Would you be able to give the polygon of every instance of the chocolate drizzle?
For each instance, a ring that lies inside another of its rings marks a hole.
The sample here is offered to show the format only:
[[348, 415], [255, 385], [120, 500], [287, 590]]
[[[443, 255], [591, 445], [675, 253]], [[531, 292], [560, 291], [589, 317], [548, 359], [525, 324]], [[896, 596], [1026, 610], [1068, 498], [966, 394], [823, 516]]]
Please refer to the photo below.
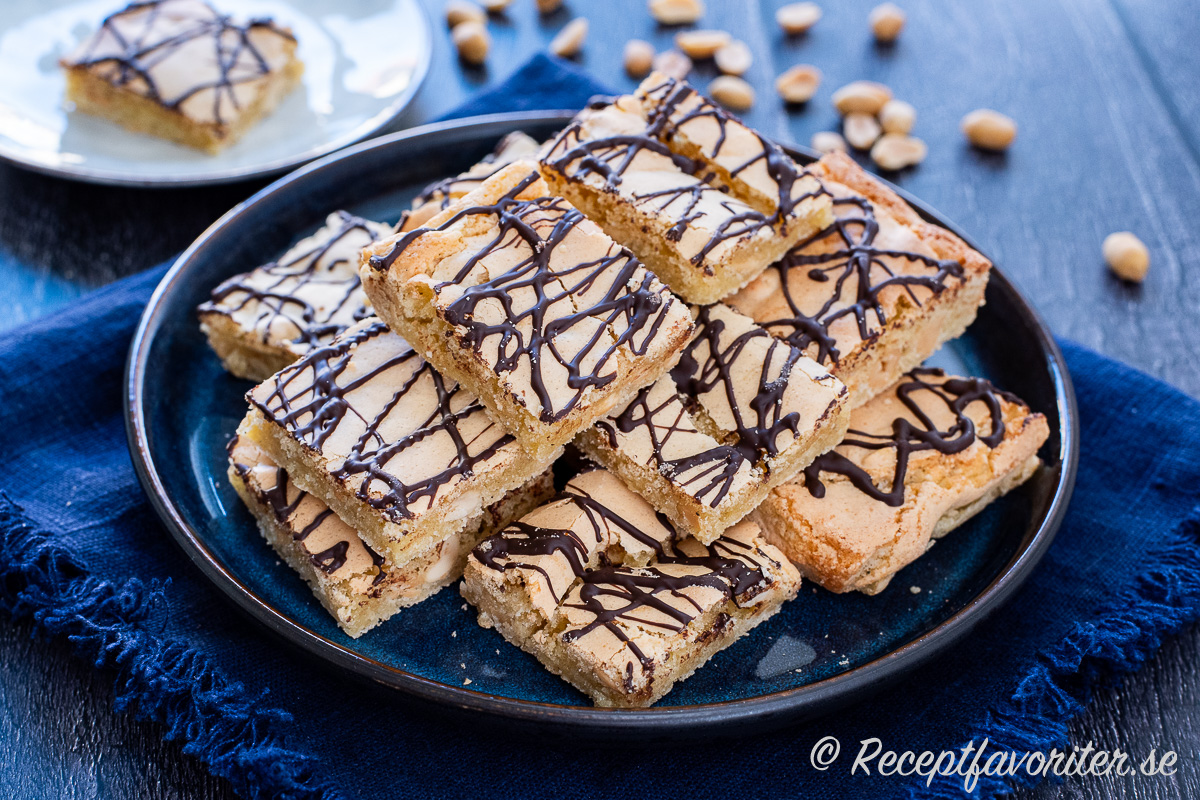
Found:
[[[255, 81], [269, 74], [273, 68], [262, 51], [252, 40], [251, 33], [264, 30], [294, 42], [292, 34], [267, 18], [238, 23], [201, 0], [148, 0], [134, 3], [106, 18], [99, 29], [76, 55], [67, 60], [67, 66], [93, 67], [102, 65], [114, 68], [104, 78], [111, 83], [145, 96], [166, 108], [178, 111], [186, 101], [206, 91], [212, 92], [211, 118], [217, 126], [225, 125], [228, 110], [238, 111], [242, 107], [235, 90], [238, 85]], [[210, 78], [208, 69], [191, 70], [196, 81], [171, 96], [166, 96], [162, 86], [154, 77], [154, 69], [195, 44], [199, 40], [211, 40], [211, 53], [202, 63], [216, 67]]]
[[[357, 347], [379, 335], [395, 336], [377, 319], [350, 330], [331, 345], [320, 347], [249, 394], [249, 401], [309, 448], [320, 452], [326, 441], [345, 420], [362, 427], [361, 435], [338, 467], [330, 471], [335, 479], [347, 482], [357, 479], [357, 497], [395, 521], [414, 517], [411, 507], [424, 500], [432, 503], [439, 493], [457, 479], [466, 478], [513, 440], [489, 419], [483, 430], [467, 435], [463, 429], [467, 419], [486, 413], [475, 397], [462, 387], [446, 381], [397, 336], [394, 351], [374, 363], [357, 361], [353, 370], [348, 369]], [[419, 478], [403, 480], [388, 468], [390, 461], [435, 436], [447, 442], [452, 456], [444, 463], [431, 463]], [[374, 417], [367, 417], [346, 398], [373, 381], [385, 381], [390, 397]], [[389, 440], [381, 431], [393, 413], [399, 415], [408, 434]], [[412, 392], [417, 402], [404, 402]], [[421, 398], [432, 395], [433, 403]]]
[[[359, 249], [378, 238], [387, 227], [338, 210], [314, 237], [317, 241], [311, 245], [301, 242], [281, 259], [225, 281], [212, 291], [211, 300], [199, 306], [199, 313], [217, 313], [233, 318], [244, 310], [253, 315], [244, 325], [257, 333], [265, 344], [284, 330], [294, 350], [302, 352], [329, 342], [350, 325], [371, 316], [372, 312], [361, 286], [355, 260]], [[318, 298], [330, 300], [317, 307], [310, 301]]]
[[759, 230], [772, 227], [778, 218], [777, 214], [769, 217], [735, 199], [728, 197], [725, 190], [713, 183], [713, 175], [706, 172], [703, 163], [674, 152], [666, 143], [668, 116], [661, 114], [648, 121], [644, 132], [588, 138], [584, 130], [586, 119], [577, 118], [558, 135], [542, 163], [572, 180], [584, 181], [591, 173], [603, 178], [605, 192], [617, 192], [625, 174], [640, 154], [651, 153], [670, 160], [680, 172], [678, 185], [650, 192], [632, 194], [633, 201], [665, 214], [670, 209], [675, 221], [666, 233], [668, 240], [679, 241], [687, 229], [708, 213], [699, 207], [702, 201], [715, 196], [724, 214], [709, 239], [689, 260], [699, 265], [714, 249], [725, 241], [755, 234]]
[[[596, 424], [614, 450], [619, 449], [619, 434], [628, 435], [639, 429], [648, 438], [655, 469], [702, 503], [717, 508], [743, 476], [753, 469], [769, 472], [772, 459], [818, 420], [803, 417], [793, 402], [788, 402], [788, 389], [793, 381], [812, 381], [807, 373], [792, 374], [803, 355], [801, 351], [748, 321], [742, 329], [730, 329], [727, 320], [742, 319], [720, 304], [700, 307], [697, 312], [695, 335], [670, 374], [676, 392], [666, 393], [652, 386], [642, 390], [623, 411]], [[670, 446], [679, 454], [685, 442], [671, 443], [671, 437], [702, 436], [714, 445], [669, 459], [663, 455]], [[707, 406], [724, 408], [719, 418], [733, 421], [728, 431], [724, 420], [718, 427], [706, 410]], [[698, 425], [692, 414], [709, 415], [707, 424]]]
[[[919, 307], [922, 301], [915, 290], [922, 289], [937, 295], [945, 289], [949, 278], [963, 278], [963, 266], [955, 260], [940, 260], [916, 253], [878, 248], [874, 243], [880, 229], [872, 203], [863, 196], [834, 198], [835, 217], [845, 207], [857, 208], [858, 212], [836, 218], [832, 225], [797, 245], [781, 260], [769, 268], [780, 273], [781, 292], [792, 313], [789, 317], [759, 322], [801, 349], [816, 348], [813, 358], [821, 364], [837, 363], [841, 355], [830, 329], [841, 317], [854, 316], [861, 340], [867, 341], [877, 334], [877, 327], [889, 322], [881, 298], [885, 290], [898, 287]], [[827, 298], [818, 311], [810, 315], [803, 312], [791, 280], [792, 270], [803, 270], [809, 280], [823, 283], [834, 281]], [[901, 259], [926, 270], [925, 274], [897, 274], [884, 258]], [[838, 242], [834, 249], [826, 253], [805, 252], [814, 245], [828, 241]]]
[[[293, 541], [303, 543], [313, 534], [328, 523], [335, 525], [348, 533], [353, 533], [322, 502], [292, 484], [286, 470], [270, 463], [257, 447], [252, 446], [256, 458], [263, 459], [260, 465], [274, 470], [273, 481], [269, 487], [252, 477], [253, 466], [240, 457], [239, 450], [244, 446], [239, 437], [234, 437], [227, 446], [231, 464], [247, 488], [266, 504], [279, 524], [290, 532]], [[345, 566], [352, 543], [348, 537], [338, 541], [323, 551], [307, 554], [310, 562], [327, 575], [333, 575]], [[356, 540], [370, 555], [375, 572], [372, 585], [376, 585], [386, 578], [385, 560], [356, 536]], [[297, 528], [294, 516], [299, 515], [302, 505], [309, 499], [321, 509], [301, 528]]]
[[[715, 161], [723, 159], [728, 138], [728, 128], [732, 125], [739, 125], [757, 140], [758, 151], [728, 169], [730, 176], [736, 179], [760, 161], [777, 191], [774, 201], [775, 218], [785, 226], [798, 204], [805, 200], [827, 193], [821, 183], [804, 171], [777, 145], [743, 124], [727, 111], [701, 95], [686, 83], [670, 78], [655, 86], [639, 90], [638, 95], [648, 101], [650, 129], [657, 131], [659, 135], [668, 138], [697, 121], [708, 120], [717, 126], [718, 134], [710, 146], [700, 148], [704, 160]], [[813, 186], [813, 190], [795, 194], [802, 177], [807, 177]], [[690, 102], [692, 107], [685, 111], [680, 110]]]
[[686, 407], [677, 393], [663, 394], [654, 392], [655, 386], [644, 387], [618, 415], [597, 421], [596, 426], [608, 439], [609, 447], [619, 449], [618, 432], [627, 435], [642, 427], [648, 436], [655, 469], [665, 477], [680, 484], [699, 501], [716, 508], [729, 493], [747, 462], [746, 454], [736, 445], [718, 444], [684, 457], [669, 459], [664, 456], [674, 436], [701, 435], [692, 422]]
[[507, 135], [499, 141], [493, 151], [466, 172], [439, 180], [426, 186], [413, 202], [413, 209], [432, 203], [437, 203], [440, 209], [447, 209], [456, 197], [461, 197], [478, 186], [523, 155], [529, 154], [536, 150], [537, 143], [525, 134], [518, 131]]
[[[914, 453], [933, 450], [946, 456], [961, 452], [978, 440], [991, 449], [1003, 442], [1005, 431], [1001, 401], [1020, 402], [1014, 397], [999, 390], [988, 381], [976, 378], [952, 378], [931, 382], [927, 377], [942, 378], [946, 375], [941, 369], [921, 368], [910, 371], [895, 389], [896, 396], [918, 423], [902, 417], [894, 419], [890, 433], [881, 435], [851, 428], [837, 449], [821, 455], [804, 470], [805, 486], [815, 498], [825, 497], [825, 487], [819, 478], [822, 472], [842, 475], [867, 496], [894, 508], [903, 505], [906, 478], [910, 456]], [[868, 451], [891, 450], [895, 451], [895, 464], [890, 488], [885, 490], [875, 484], [869, 473], [841, 452], [849, 448], [857, 448]], [[991, 431], [982, 436], [967, 413], [968, 407], [977, 402], [984, 404], [989, 414]], [[945, 430], [939, 430], [931, 417], [931, 409], [940, 403], [954, 415], [954, 423]]]
[[[451, 286], [460, 293], [441, 311], [446, 321], [460, 329], [463, 343], [481, 353], [486, 343], [496, 345], [492, 368], [497, 373], [513, 372], [528, 364], [530, 385], [540, 405], [539, 418], [547, 423], [561, 418], [577, 406], [587, 389], [605, 387], [616, 378], [616, 355], [623, 346], [642, 356], [664, 321], [664, 291], [630, 252], [613, 244], [603, 258], [580, 262], [554, 255], [585, 217], [560, 197], [518, 198], [540, 178], [534, 171], [493, 204], [463, 208], [435, 229], [442, 230], [469, 216], [494, 216], [497, 233], [467, 259], [457, 274], [434, 288], [439, 294]], [[514, 248], [522, 255], [518, 261], [477, 285], [466, 282], [479, 265], [493, 253]], [[376, 269], [387, 269], [408, 246], [431, 229], [420, 228], [403, 235], [386, 255], [371, 257], [369, 264]], [[564, 368], [571, 395], [564, 403], [555, 398], [546, 376], [546, 364], [552, 361]], [[481, 307], [504, 310], [502, 322], [482, 322]], [[580, 298], [599, 289], [603, 295], [584, 304]], [[579, 330], [592, 331], [580, 344]]]
[[[485, 567], [499, 571], [522, 569], [537, 571], [551, 583], [548, 570], [531, 559], [561, 555], [575, 580], [562, 594], [550, 589], [556, 605], [586, 611], [594, 619], [561, 635], [564, 642], [576, 641], [602, 626], [623, 642], [648, 673], [654, 664], [621, 627], [622, 620], [668, 631], [680, 631], [706, 610], [687, 590], [708, 588], [741, 605], [770, 585], [767, 569], [774, 562], [754, 545], [726, 535], [706, 547], [692, 539], [682, 539], [663, 515], [655, 514], [660, 528], [656, 536], [612, 509], [613, 497], [602, 501], [572, 483], [554, 502], [575, 504], [587, 516], [595, 541], [577, 530], [542, 528], [522, 522], [478, 545], [473, 554]], [[644, 568], [622, 565], [620, 538], [628, 536], [653, 551], [653, 562]], [[644, 609], [659, 612], [667, 619], [648, 619], [638, 613]]]

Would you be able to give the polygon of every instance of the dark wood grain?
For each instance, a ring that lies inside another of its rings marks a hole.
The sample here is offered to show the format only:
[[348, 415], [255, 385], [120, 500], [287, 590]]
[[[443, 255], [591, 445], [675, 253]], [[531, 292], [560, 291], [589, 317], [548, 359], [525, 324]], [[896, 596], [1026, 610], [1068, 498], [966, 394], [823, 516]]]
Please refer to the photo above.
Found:
[[[772, 134], [804, 145], [813, 132], [837, 125], [828, 97], [840, 84], [859, 78], [881, 79], [918, 108], [917, 134], [931, 146], [926, 164], [890, 177], [960, 223], [1028, 293], [1055, 331], [1146, 369], [1193, 394], [1200, 392], [1200, 235], [1193, 220], [1200, 206], [1200, 25], [1192, 3], [1157, 0], [903, 0], [910, 22], [897, 45], [879, 48], [870, 38], [865, 20], [874, 0], [827, 2], [823, 20], [807, 36], [786, 38], [772, 21], [779, 0], [744, 2], [710, 0], [704, 27], [722, 27], [748, 42], [756, 57], [749, 78], [759, 98], [746, 120]], [[0, 623], [0, 796], [28, 798], [228, 798], [233, 792], [174, 744], [163, 742], [159, 726], [112, 713], [109, 677], [74, 659], [65, 643], [31, 640], [29, 625]], [[262, 183], [183, 191], [124, 190], [73, 184], [0, 165], [0, 329], [46, 313], [91, 288], [159, 262], [181, 249], [223, 212], [252, 193]], [[1200, 798], [1200, 628], [1171, 640], [1146, 667], [1122, 685], [1104, 688], [1071, 727], [1071, 741], [1144, 754], [1151, 746], [1180, 752], [1179, 772], [1173, 779], [1077, 779], [1016, 794], [1023, 798]], [[424, 0], [438, 24], [433, 67], [423, 92], [397, 126], [417, 124], [442, 114], [543, 47], [576, 12], [590, 17], [592, 31], [579, 63], [619, 90], [633, 85], [620, 66], [621, 47], [634, 36], [668, 48], [674, 30], [657, 26], [644, 11], [644, 0], [571, 1], [555, 15], [539, 17], [531, 0], [516, 0], [507, 14], [492, 21], [493, 49], [486, 69], [459, 66], [440, 24], [442, 0]], [[1127, 287], [1106, 274], [1098, 249], [1104, 234], [1132, 229], [1150, 245], [1155, 263], [1144, 287]], [[983, 105], [1014, 115], [1021, 128], [1016, 147], [1002, 157], [966, 147], [957, 128], [961, 114]], [[784, 108], [770, 85], [776, 72], [801, 62], [819, 65], [826, 77], [818, 96], [804, 108]], [[703, 87], [715, 72], [702, 64], [695, 75]]]

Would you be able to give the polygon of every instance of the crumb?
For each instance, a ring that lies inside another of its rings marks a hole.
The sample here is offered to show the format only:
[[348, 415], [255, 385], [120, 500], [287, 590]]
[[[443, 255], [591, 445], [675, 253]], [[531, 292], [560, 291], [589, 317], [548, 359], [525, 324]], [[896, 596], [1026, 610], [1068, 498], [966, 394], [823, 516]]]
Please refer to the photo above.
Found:
[[464, 687], [466, 685], [470, 685], [473, 681], [469, 678], [465, 678], [463, 683]]
[[913, 594], [918, 594], [922, 591], [920, 586], [910, 586], [909, 592]]
[[452, 631], [451, 636], [452, 638], [456, 638], [457, 634], [457, 632], [456, 631]]

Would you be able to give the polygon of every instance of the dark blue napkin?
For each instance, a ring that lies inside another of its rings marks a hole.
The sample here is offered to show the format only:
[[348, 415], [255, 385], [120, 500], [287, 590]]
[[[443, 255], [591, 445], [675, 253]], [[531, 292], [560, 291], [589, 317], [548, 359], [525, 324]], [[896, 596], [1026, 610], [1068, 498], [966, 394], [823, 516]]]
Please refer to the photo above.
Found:
[[[386, 690], [369, 688], [304, 660], [233, 609], [186, 560], [154, 517], [130, 467], [122, 418], [122, 368], [132, 331], [162, 267], [97, 291], [74, 306], [0, 338], [0, 424], [6, 447], [0, 470], [0, 602], [13, 618], [33, 617], [38, 633], [69, 638], [78, 653], [115, 681], [117, 709], [162, 722], [171, 737], [247, 797], [646, 797], [962, 797], [961, 777], [940, 778], [927, 787], [923, 778], [848, 775], [859, 741], [877, 736], [887, 748], [942, 751], [990, 736], [992, 747], [1045, 751], [1066, 745], [1067, 721], [1084, 707], [1090, 687], [1102, 678], [1134, 669], [1153, 653], [1164, 636], [1200, 617], [1200, 513], [1200, 404], [1154, 379], [1072, 344], [1064, 347], [1076, 387], [1082, 423], [1082, 448], [1077, 486], [1067, 519], [1048, 554], [1019, 593], [962, 643], [894, 688], [857, 708], [775, 735], [711, 744], [595, 747], [564, 740], [532, 741], [486, 728], [477, 731], [416, 713]], [[472, 102], [462, 113], [579, 106], [602, 87], [560, 62], [539, 56], [504, 84]], [[0, 742], [5, 769], [36, 773], [47, 756], [25, 741]], [[809, 766], [812, 745], [829, 734], [842, 740], [842, 758], [826, 772]], [[977, 796], [993, 797], [1007, 782], [984, 779]]]

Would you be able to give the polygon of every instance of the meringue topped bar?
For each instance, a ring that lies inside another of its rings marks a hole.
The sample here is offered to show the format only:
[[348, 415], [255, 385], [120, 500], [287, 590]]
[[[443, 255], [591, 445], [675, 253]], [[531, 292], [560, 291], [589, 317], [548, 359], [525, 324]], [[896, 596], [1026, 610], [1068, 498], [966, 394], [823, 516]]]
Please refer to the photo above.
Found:
[[537, 657], [545, 666], [590, 696], [598, 706], [643, 707], [653, 704], [715, 654], [778, 611], [783, 602], [796, 596], [801, 579], [780, 552], [760, 538], [756, 524], [743, 521], [708, 546], [682, 536], [612, 474], [598, 469], [575, 477], [558, 499], [538, 509], [497, 535], [484, 540], [472, 553], [465, 570], [461, 593], [478, 609], [481, 626], [496, 627], [506, 639]]
[[402, 565], [463, 530], [490, 506], [546, 469], [558, 454], [555, 450], [543, 459], [533, 457], [496, 423], [472, 393], [434, 371], [407, 343], [374, 318], [355, 325], [328, 346], [321, 347], [249, 392], [250, 414], [239, 430], [266, 452], [302, 490], [314, 494], [355, 530], [375, 551]]
[[299, 489], [259, 446], [242, 436], [235, 436], [229, 445], [229, 480], [257, 521], [261, 533], [283, 560], [302, 576], [345, 633], [356, 638], [404, 608], [416, 604], [458, 579], [471, 549], [484, 537], [495, 533], [553, 496], [553, 481], [548, 470], [488, 508], [482, 516], [470, 522], [465, 529], [435, 546], [427, 553], [398, 567], [392, 560], [376, 552], [320, 499]]
[[150, 134], [214, 154], [242, 136], [254, 123], [271, 112], [299, 81], [304, 67], [296, 56], [296, 41], [290, 31], [265, 18], [240, 23], [202, 0], [150, 0], [134, 3], [104, 19], [99, 29], [60, 62], [67, 78], [66, 98], [81, 112], [102, 116], [133, 131]]
[[278, 260], [229, 279], [213, 290], [211, 299], [197, 309], [202, 329], [226, 368], [236, 376], [262, 382], [314, 348], [327, 344], [347, 327], [372, 315], [366, 295], [362, 290], [357, 268], [360, 248], [391, 233], [391, 226], [365, 220], [341, 210], [329, 215], [324, 226], [292, 247]]
[[771, 488], [792, 478], [816, 456], [834, 447], [843, 437], [849, 418], [846, 389], [838, 380], [796, 348], [777, 338], [721, 303], [698, 308], [695, 335], [671, 374], [641, 391], [626, 408], [596, 423], [576, 441], [586, 454], [615, 473], [683, 531], [708, 544], [758, 506]]
[[524, 449], [538, 458], [546, 458], [590, 424], [630, 399], [638, 390], [660, 377], [674, 364], [693, 329], [687, 308], [632, 256], [562, 198], [552, 196], [531, 162], [510, 165], [418, 229], [388, 238], [364, 250], [360, 272], [365, 290], [382, 320], [416, 346], [441, 373], [471, 388]]
[[504, 167], [521, 159], [534, 157], [540, 147], [538, 142], [520, 130], [504, 136], [489, 155], [461, 174], [438, 181], [428, 186], [413, 200], [411, 209], [407, 211], [397, 226], [398, 231], [408, 231], [420, 227], [436, 214], [478, 187], [487, 179]]
[[[684, 96], [699, 98], [687, 85], [668, 82], [675, 91], [670, 98], [646, 95], [618, 97], [610, 103], [597, 103], [580, 113], [550, 144], [542, 158], [543, 172], [552, 189], [578, 206], [616, 240], [625, 244], [686, 301], [709, 304], [739, 289], [797, 243], [831, 223], [831, 204], [820, 183], [803, 173], [784, 153], [720, 111], [721, 116], [679, 114]], [[724, 125], [745, 135], [734, 136], [724, 149], [716, 138]], [[749, 139], [761, 146], [755, 153], [743, 149]], [[685, 125], [688, 136], [674, 132]]]
[[825, 156], [811, 167], [833, 197], [835, 222], [797, 246], [726, 302], [830, 369], [850, 389], [851, 405], [856, 407], [898, 380], [903, 373], [919, 365], [943, 343], [960, 335], [974, 319], [983, 300], [991, 263], [949, 231], [924, 221], [907, 203], [839, 152]]
[[924, 368], [908, 372], [900, 381], [853, 412], [849, 431], [839, 447], [810, 463], [802, 477], [776, 488], [753, 515], [771, 542], [781, 548], [806, 576], [832, 592], [860, 591], [872, 595], [882, 590], [896, 572], [925, 553], [934, 538], [941, 537], [1032, 476], [1039, 464], [1037, 452], [1050, 433], [1045, 417], [983, 379], [947, 376], [939, 370]]

